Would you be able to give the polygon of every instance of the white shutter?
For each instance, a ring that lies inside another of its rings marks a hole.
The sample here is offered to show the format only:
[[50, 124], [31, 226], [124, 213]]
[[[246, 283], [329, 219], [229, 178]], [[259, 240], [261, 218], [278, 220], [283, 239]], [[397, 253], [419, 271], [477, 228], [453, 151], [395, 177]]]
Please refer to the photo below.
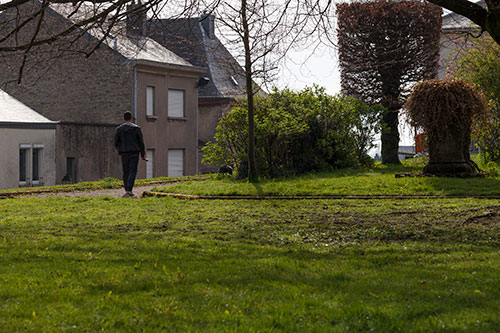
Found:
[[168, 117], [182, 118], [185, 117], [184, 112], [184, 91], [180, 90], [173, 90], [169, 89], [168, 92]]
[[146, 116], [153, 116], [154, 114], [154, 89], [155, 91], [154, 87], [150, 86], [149, 85], [146, 89]]
[[184, 174], [184, 150], [182, 149], [169, 149], [168, 152], [168, 176], [171, 177], [176, 177], [183, 176]]
[[152, 149], [148, 149], [146, 152], [146, 160], [147, 158], [146, 167], [146, 178], [149, 179], [154, 177], [154, 171], [153, 167], [154, 163], [154, 150]]

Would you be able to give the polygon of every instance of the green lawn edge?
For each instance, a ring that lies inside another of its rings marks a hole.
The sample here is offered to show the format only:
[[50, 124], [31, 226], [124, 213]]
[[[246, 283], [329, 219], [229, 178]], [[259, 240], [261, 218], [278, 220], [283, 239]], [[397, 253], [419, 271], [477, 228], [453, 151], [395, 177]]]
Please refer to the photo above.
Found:
[[424, 197], [428, 196], [441, 197], [486, 197], [495, 198], [500, 195], [500, 178], [496, 172], [485, 173], [475, 177], [469, 178], [420, 176], [425, 160], [417, 159], [410, 161], [404, 161], [402, 166], [387, 166], [378, 164], [371, 168], [347, 169], [340, 169], [329, 172], [313, 173], [286, 178], [272, 179], [261, 179], [257, 182], [249, 182], [245, 180], [237, 180], [233, 176], [221, 175], [212, 175], [208, 180], [201, 182], [187, 182], [154, 188], [151, 192], [167, 193], [174, 196], [190, 198], [228, 197], [236, 198], [241, 197], [263, 198], [286, 197], [349, 197]]

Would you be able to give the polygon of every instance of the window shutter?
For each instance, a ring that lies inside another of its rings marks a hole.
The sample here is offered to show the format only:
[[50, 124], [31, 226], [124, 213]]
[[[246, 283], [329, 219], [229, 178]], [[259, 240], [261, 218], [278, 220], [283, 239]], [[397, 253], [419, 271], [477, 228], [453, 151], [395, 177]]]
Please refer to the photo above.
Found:
[[153, 167], [154, 159], [154, 150], [152, 149], [148, 149], [146, 152], [146, 156], [147, 160], [146, 165], [146, 178], [148, 178], [149, 179], [154, 177], [154, 171]]
[[168, 92], [168, 116], [171, 117], [177, 118], [181, 118], [185, 117], [184, 110], [184, 91], [180, 90], [173, 90], [169, 89]]
[[169, 149], [168, 152], [168, 176], [171, 177], [176, 177], [183, 176], [184, 174], [184, 149]]
[[146, 89], [146, 116], [153, 116], [154, 114], [154, 95], [155, 88], [151, 86], [148, 86]]

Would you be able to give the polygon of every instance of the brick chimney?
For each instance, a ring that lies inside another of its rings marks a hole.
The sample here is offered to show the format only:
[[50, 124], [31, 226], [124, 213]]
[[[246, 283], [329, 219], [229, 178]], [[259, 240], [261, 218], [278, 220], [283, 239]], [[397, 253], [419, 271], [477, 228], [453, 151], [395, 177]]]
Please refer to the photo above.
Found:
[[205, 32], [209, 38], [210, 39], [214, 39], [215, 37], [215, 16], [211, 14], [209, 14], [203, 13], [200, 17], [200, 21]]

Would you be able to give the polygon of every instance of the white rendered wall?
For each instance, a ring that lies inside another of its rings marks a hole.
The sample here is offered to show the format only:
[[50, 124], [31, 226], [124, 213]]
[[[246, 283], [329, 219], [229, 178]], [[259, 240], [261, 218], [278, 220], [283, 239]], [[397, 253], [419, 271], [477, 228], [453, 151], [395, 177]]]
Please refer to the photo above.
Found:
[[42, 159], [42, 168], [41, 172], [43, 185], [55, 185], [55, 153], [56, 129], [29, 129], [7, 128], [0, 128], [0, 189], [19, 188], [19, 150], [21, 144], [29, 144], [34, 145], [43, 144]]

